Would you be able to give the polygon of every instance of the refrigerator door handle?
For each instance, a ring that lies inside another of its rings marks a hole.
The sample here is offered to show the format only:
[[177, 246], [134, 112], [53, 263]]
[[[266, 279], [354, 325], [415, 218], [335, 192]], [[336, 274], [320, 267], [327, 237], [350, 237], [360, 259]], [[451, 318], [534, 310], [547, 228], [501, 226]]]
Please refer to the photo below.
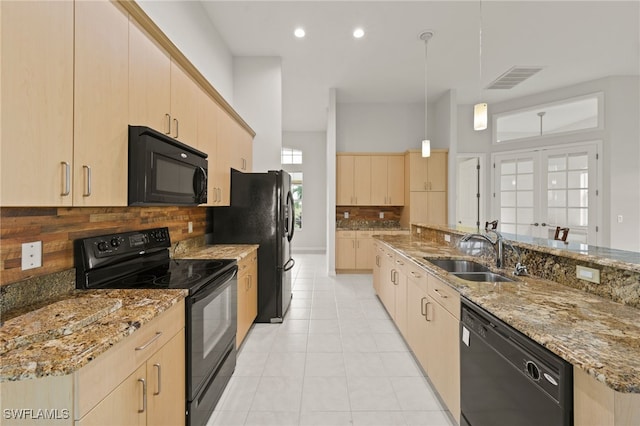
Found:
[[285, 264], [283, 267], [284, 272], [285, 271], [288, 271], [292, 269], [295, 265], [295, 260], [292, 258], [290, 258]]
[[294, 235], [295, 221], [295, 210], [292, 193], [289, 191], [287, 195], [287, 207], [289, 211], [289, 215], [288, 219], [285, 224], [286, 229], [287, 233], [287, 239], [290, 243]]

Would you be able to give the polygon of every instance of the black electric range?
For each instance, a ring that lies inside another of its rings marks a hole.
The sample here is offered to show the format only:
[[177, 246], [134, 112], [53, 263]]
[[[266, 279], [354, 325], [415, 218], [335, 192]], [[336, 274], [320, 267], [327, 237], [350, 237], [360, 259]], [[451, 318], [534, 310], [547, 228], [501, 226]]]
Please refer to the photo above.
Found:
[[185, 401], [186, 422], [188, 426], [205, 424], [215, 407], [235, 368], [236, 358], [235, 340], [237, 325], [237, 261], [233, 259], [198, 260], [194, 259], [171, 259], [169, 253], [171, 245], [169, 231], [166, 227], [131, 232], [117, 233], [81, 239], [74, 241], [74, 252], [76, 271], [76, 289], [187, 289], [190, 293], [185, 299]]
[[219, 276], [223, 274], [237, 264], [236, 259], [170, 259], [169, 252], [171, 245], [168, 228], [157, 228], [148, 230], [111, 234], [75, 240], [76, 289], [188, 289], [190, 295], [195, 293]]

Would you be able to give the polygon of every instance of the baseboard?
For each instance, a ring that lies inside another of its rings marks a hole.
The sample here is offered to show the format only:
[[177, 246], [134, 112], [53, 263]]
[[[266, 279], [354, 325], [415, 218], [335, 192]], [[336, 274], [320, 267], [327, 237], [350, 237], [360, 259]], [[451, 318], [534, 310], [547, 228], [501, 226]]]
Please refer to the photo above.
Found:
[[292, 249], [292, 254], [326, 254], [326, 247], [296, 247]]

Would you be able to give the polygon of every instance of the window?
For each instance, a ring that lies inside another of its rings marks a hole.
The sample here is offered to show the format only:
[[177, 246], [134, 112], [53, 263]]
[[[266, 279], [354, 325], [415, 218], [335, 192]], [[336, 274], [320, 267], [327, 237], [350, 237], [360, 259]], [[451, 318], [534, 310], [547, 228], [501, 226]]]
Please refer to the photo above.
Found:
[[300, 150], [289, 148], [282, 148], [281, 159], [281, 164], [302, 164], [302, 151]]
[[603, 128], [603, 93], [597, 93], [552, 103], [544, 104], [522, 110], [512, 111], [494, 115], [494, 139], [495, 143], [540, 137], [557, 134], [572, 133]]
[[302, 213], [303, 191], [303, 187], [302, 183], [303, 177], [303, 172], [290, 172], [291, 178], [291, 190], [294, 202], [295, 218], [295, 222], [294, 229], [302, 229]]

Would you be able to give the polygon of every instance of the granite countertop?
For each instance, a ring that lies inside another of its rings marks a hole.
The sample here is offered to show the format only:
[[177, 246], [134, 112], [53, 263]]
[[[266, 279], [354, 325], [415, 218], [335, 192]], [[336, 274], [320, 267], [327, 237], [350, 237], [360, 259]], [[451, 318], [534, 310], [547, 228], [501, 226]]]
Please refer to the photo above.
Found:
[[403, 231], [410, 232], [410, 228], [394, 227], [374, 227], [360, 226], [356, 225], [354, 226], [341, 226], [336, 228], [336, 231], [379, 231], [383, 232], [388, 231]]
[[255, 244], [221, 244], [219, 245], [213, 245], [196, 247], [191, 249], [190, 250], [175, 256], [176, 258], [191, 259], [235, 259], [239, 261], [251, 254], [253, 251], [258, 249], [259, 245]]
[[475, 303], [575, 366], [582, 369], [599, 381], [617, 391], [627, 393], [640, 393], [640, 328], [638, 309], [620, 304], [558, 283], [533, 277], [514, 277], [517, 282], [480, 283], [461, 280], [423, 259], [423, 257], [444, 258], [452, 257], [473, 259], [447, 246], [439, 246], [404, 235], [393, 235], [376, 237], [440, 278], [459, 292], [462, 296]]
[[75, 372], [184, 298], [187, 294], [187, 290], [168, 290], [151, 289], [147, 290], [76, 290], [56, 297], [39, 306], [33, 306], [10, 312], [3, 316], [4, 324], [0, 329], [0, 382], [23, 380], [41, 377], [66, 375]]

